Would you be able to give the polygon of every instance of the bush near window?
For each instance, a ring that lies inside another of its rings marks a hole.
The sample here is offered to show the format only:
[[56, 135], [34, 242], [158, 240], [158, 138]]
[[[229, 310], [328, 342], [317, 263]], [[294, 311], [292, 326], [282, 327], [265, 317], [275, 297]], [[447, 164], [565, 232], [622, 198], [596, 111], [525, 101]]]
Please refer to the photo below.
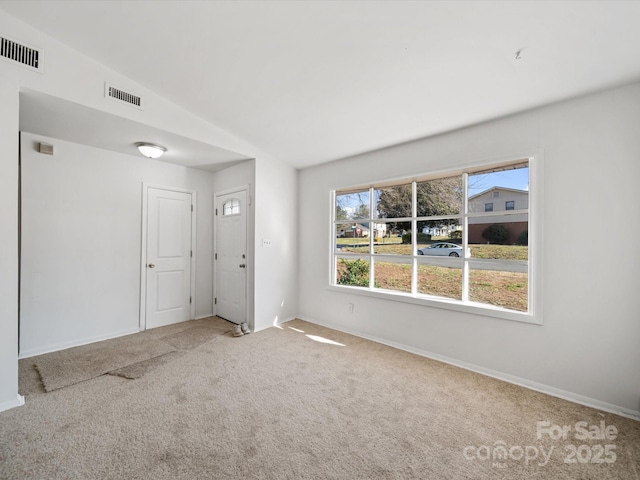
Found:
[[461, 239], [462, 237], [462, 231], [460, 230], [454, 230], [449, 233], [449, 238], [452, 239]]
[[502, 244], [508, 239], [509, 233], [507, 229], [502, 225], [497, 224], [493, 224], [484, 229], [482, 233], [482, 237], [490, 243], [498, 244]]
[[[419, 233], [417, 235], [417, 243], [426, 243], [431, 241], [431, 234]], [[412, 240], [412, 236], [411, 233], [407, 233], [403, 235], [402, 236], [402, 243], [405, 244], [411, 244]]]
[[338, 272], [337, 284], [354, 286], [369, 287], [369, 263], [364, 261], [365, 260], [357, 259], [352, 261], [343, 259], [340, 258]]
[[517, 243], [520, 245], [528, 246], [528, 230], [527, 230], [525, 231], [524, 231], [518, 236]]

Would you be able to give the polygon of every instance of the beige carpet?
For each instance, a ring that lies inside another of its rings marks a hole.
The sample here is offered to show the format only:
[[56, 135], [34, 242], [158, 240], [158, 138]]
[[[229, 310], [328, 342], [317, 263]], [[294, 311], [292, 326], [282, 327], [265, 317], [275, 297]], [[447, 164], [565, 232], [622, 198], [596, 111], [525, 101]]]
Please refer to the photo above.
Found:
[[[45, 391], [49, 392], [106, 374], [112, 374], [131, 379], [139, 378], [149, 371], [179, 355], [175, 350], [190, 350], [229, 331], [231, 326], [228, 322], [216, 317], [180, 323], [91, 344], [33, 357], [20, 361], [20, 369], [27, 370], [34, 368], [40, 375], [39, 379]], [[31, 384], [28, 391], [38, 391]]]
[[176, 349], [170, 345], [162, 341], [134, 334], [99, 342], [95, 344], [85, 345], [34, 357], [32, 360], [41, 377], [44, 388], [48, 392], [75, 384], [104, 374], [110, 371], [166, 354]]
[[[108, 375], [115, 375], [130, 379], [135, 379], [140, 378], [152, 370], [182, 355], [184, 350], [190, 350], [196, 347], [212, 340], [218, 336], [229, 332], [231, 324], [218, 318], [211, 318], [206, 324], [194, 325], [201, 321], [186, 322], [180, 326], [189, 325], [189, 327], [177, 332], [163, 335], [162, 332], [149, 331], [144, 333], [160, 338], [160, 340], [174, 347], [178, 350], [137, 363], [132, 364], [116, 370], [109, 371]], [[168, 330], [175, 330], [177, 327], [173, 327]]]
[[108, 375], [120, 376], [129, 379], [137, 379], [142, 377], [150, 371], [168, 362], [172, 361], [178, 357], [183, 355], [183, 352], [179, 351], [174, 351], [169, 353], [136, 363], [114, 370], [107, 372]]
[[[30, 393], [25, 406], [0, 413], [0, 479], [379, 479], [640, 479], [640, 422], [605, 413], [301, 321], [296, 321], [238, 338], [223, 334], [153, 369], [134, 382], [117, 376], [103, 376], [48, 393]], [[576, 440], [576, 421], [591, 426], [615, 426], [618, 434], [611, 440]], [[568, 439], [537, 438], [537, 422], [571, 427]], [[616, 459], [610, 463], [592, 463], [591, 459], [612, 459], [612, 451]], [[599, 446], [610, 445], [607, 456], [600, 456]], [[572, 444], [581, 456], [571, 457]]]
[[210, 341], [216, 337], [229, 331], [231, 327], [227, 326], [221, 328], [217, 328], [204, 325], [191, 327], [182, 331], [161, 337], [162, 341], [174, 347], [179, 350], [190, 350], [209, 341]]

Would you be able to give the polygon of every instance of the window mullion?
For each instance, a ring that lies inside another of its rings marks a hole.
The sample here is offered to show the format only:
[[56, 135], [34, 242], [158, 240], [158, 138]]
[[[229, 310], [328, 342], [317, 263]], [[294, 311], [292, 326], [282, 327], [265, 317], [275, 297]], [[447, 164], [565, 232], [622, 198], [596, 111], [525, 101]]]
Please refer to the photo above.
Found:
[[412, 227], [411, 225], [412, 233], [411, 237], [412, 239], [412, 269], [411, 292], [414, 296], [417, 292], [418, 276], [417, 253], [417, 182], [413, 181], [412, 184]]
[[463, 260], [462, 271], [462, 296], [461, 300], [464, 302], [469, 302], [469, 260], [467, 254], [469, 246], [468, 245], [468, 187], [468, 173], [462, 173], [463, 193], [463, 222], [462, 229], [463, 227], [462, 246], [463, 250], [462, 255]]
[[333, 227], [331, 234], [330, 242], [331, 248], [331, 269], [329, 273], [330, 277], [329, 278], [330, 285], [337, 285], [337, 255], [336, 257], [337, 249], [337, 220], [336, 209], [337, 197], [335, 191], [332, 191], [330, 197], [330, 209], [331, 220]]
[[375, 207], [374, 202], [374, 189], [372, 186], [369, 190], [369, 254], [370, 271], [369, 278], [369, 288], [374, 288], [375, 284], [375, 272], [374, 259], [373, 255], [374, 251], [373, 218], [374, 214], [373, 213]]

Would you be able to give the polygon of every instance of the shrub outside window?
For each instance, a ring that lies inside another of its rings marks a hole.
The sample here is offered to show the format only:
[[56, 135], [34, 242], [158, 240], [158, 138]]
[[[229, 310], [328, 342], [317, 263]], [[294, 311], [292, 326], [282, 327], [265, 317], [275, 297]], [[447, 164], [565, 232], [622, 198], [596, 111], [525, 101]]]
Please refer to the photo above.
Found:
[[[529, 179], [530, 159], [490, 167], [480, 167], [451, 175], [432, 177], [426, 175], [420, 178], [332, 192], [334, 200], [332, 264], [331, 285], [366, 294], [392, 294], [394, 300], [412, 299], [445, 304], [478, 307], [493, 311], [531, 313], [531, 300], [528, 235], [529, 225]], [[504, 198], [504, 210], [485, 208], [496, 197]]]

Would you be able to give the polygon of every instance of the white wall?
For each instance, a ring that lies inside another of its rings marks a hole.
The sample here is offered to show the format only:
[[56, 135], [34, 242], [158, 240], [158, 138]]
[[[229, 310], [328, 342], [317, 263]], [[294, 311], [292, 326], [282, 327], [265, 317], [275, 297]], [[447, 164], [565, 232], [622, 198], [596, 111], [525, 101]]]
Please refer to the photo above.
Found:
[[[303, 318], [446, 359], [576, 400], [632, 415], [640, 415], [640, 249], [635, 247], [640, 234], [640, 217], [638, 213], [637, 186], [640, 173], [640, 83], [554, 105], [447, 134], [300, 171], [300, 283], [299, 314]], [[329, 197], [330, 189], [458, 167], [469, 162], [512, 157], [544, 149], [545, 167], [543, 180], [545, 213], [543, 221], [543, 326], [533, 325], [332, 291], [328, 290], [330, 222]], [[594, 226], [604, 223], [616, 226], [612, 238], [596, 237]], [[614, 243], [626, 246], [619, 251], [597, 247]], [[348, 314], [348, 302], [355, 304], [354, 314]]]
[[[255, 329], [260, 330], [281, 322], [290, 320], [296, 316], [298, 309], [298, 271], [297, 267], [298, 251], [298, 196], [297, 184], [298, 172], [286, 163], [273, 160], [268, 161], [258, 159], [256, 165], [255, 211]], [[263, 239], [271, 240], [271, 246], [263, 246]]]
[[18, 371], [17, 359], [18, 343], [18, 227], [18, 112], [19, 106], [17, 84], [9, 79], [1, 79], [0, 84], [0, 154], [0, 326], [0, 411], [20, 404], [21, 400], [17, 394]]
[[[196, 278], [195, 305], [197, 318], [212, 314], [212, 223], [213, 173], [173, 165], [158, 161], [103, 150], [23, 132], [21, 142], [22, 174], [22, 253], [20, 351], [22, 357], [138, 331], [139, 326], [140, 276], [142, 216], [142, 183], [191, 189], [197, 191], [196, 242]], [[36, 145], [40, 140], [54, 145], [55, 156], [44, 155], [37, 152]]]

